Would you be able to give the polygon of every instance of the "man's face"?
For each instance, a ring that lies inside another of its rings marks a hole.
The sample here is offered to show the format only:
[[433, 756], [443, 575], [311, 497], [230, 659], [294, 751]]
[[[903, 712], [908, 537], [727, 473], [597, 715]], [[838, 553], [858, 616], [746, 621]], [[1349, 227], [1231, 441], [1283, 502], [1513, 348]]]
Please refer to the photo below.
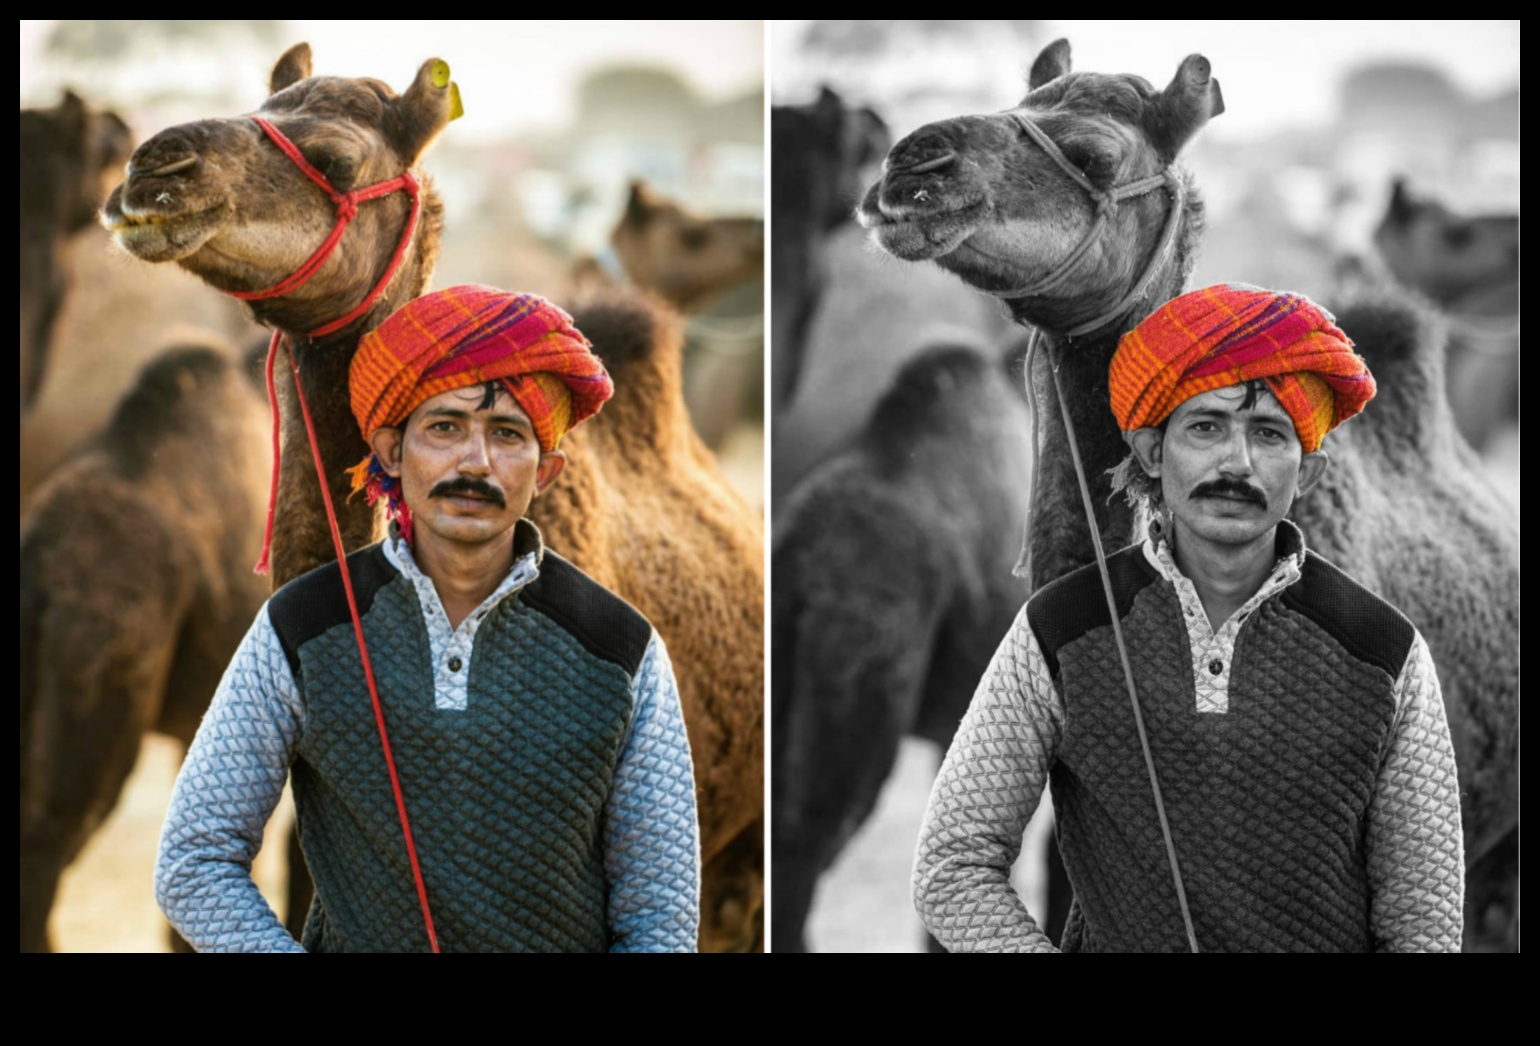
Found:
[[[1312, 485], [1326, 467], [1325, 453], [1304, 454], [1290, 416], [1265, 387], [1239, 385], [1209, 391], [1185, 401], [1170, 416], [1153, 463], [1141, 452], [1147, 471], [1159, 477], [1165, 502], [1178, 527], [1212, 543], [1230, 545], [1249, 543], [1271, 532], [1289, 510], [1296, 496]], [[1158, 434], [1150, 428], [1139, 432]]]
[[414, 540], [476, 545], [505, 536], [527, 510], [533, 497], [547, 488], [560, 472], [565, 458], [559, 450], [543, 454], [531, 423], [512, 396], [499, 386], [489, 404], [486, 385], [477, 386], [440, 393], [417, 408], [401, 429], [380, 429], [370, 441], [387, 472], [401, 480], [402, 495], [414, 518]]

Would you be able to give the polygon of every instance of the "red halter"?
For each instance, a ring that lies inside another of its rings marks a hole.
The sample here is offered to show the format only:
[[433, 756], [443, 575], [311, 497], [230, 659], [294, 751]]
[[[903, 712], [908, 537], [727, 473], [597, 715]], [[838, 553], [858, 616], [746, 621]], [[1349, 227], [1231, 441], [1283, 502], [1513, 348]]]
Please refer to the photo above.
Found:
[[[411, 211], [391, 262], [376, 285], [359, 305], [343, 316], [307, 333], [308, 338], [334, 333], [362, 315], [380, 298], [400, 267], [414, 234], [421, 208], [420, 181], [409, 169], [393, 179], [347, 193], [338, 192], [321, 172], [311, 165], [288, 138], [265, 120], [253, 115], [251, 119], [309, 178], [327, 192], [338, 209], [338, 220], [327, 239], [297, 271], [264, 291], [226, 293], [243, 300], [258, 300], [281, 296], [304, 284], [327, 260], [356, 214], [358, 203], [405, 189], [411, 200]], [[422, 914], [431, 952], [440, 952], [424, 881], [390, 743], [340, 533], [311, 414], [303, 390], [297, 356], [291, 350], [290, 363], [320, 485], [341, 578], [347, 600]], [[270, 344], [266, 370], [268, 391], [273, 415], [273, 470], [263, 549], [256, 573], [267, 574], [280, 473], [281, 450], [280, 421], [274, 370], [282, 332], [275, 330]]]
[[265, 290], [227, 293], [240, 300], [260, 300], [284, 295], [304, 284], [323, 266], [340, 241], [348, 226], [357, 215], [359, 203], [387, 196], [399, 190], [405, 190], [411, 199], [411, 210], [391, 262], [375, 286], [360, 304], [343, 316], [308, 332], [307, 337], [318, 337], [335, 332], [359, 317], [382, 295], [401, 265], [416, 228], [421, 209], [421, 183], [409, 168], [397, 177], [346, 193], [338, 191], [322, 172], [309, 163], [295, 145], [266, 119], [254, 115], [249, 118], [283, 151], [308, 178], [328, 194], [338, 210], [337, 221], [328, 237], [307, 260], [289, 276]]

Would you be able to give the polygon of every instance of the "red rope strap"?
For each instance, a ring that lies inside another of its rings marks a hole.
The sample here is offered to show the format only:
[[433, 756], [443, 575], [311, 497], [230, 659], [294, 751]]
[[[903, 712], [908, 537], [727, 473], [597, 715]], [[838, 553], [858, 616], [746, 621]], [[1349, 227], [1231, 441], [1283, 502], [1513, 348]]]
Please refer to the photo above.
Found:
[[[291, 366], [315, 464], [342, 580], [377, 724], [379, 734], [431, 950], [434, 954], [440, 951], [415, 844], [386, 727], [385, 720], [359, 614], [343, 544], [310, 411], [303, 390], [297, 358], [291, 351]], [[273, 355], [276, 351], [278, 337], [275, 333], [269, 357], [270, 391]]]

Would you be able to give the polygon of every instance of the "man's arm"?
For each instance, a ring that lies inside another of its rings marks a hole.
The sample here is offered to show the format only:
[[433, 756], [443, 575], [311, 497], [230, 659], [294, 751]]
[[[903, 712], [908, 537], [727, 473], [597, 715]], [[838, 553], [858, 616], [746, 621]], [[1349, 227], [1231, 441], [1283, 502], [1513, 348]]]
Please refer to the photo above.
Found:
[[174, 928], [199, 952], [303, 952], [264, 899], [251, 878], [251, 864], [261, 845], [264, 827], [279, 800], [303, 723], [302, 703], [289, 666], [264, 605], [224, 675], [178, 775], [161, 838], [155, 874], [156, 899]]
[[1020, 849], [1023, 832], [1041, 798], [1062, 730], [1063, 710], [1023, 608], [992, 660], [953, 741], [931, 793], [918, 844], [913, 877], [914, 901], [924, 924], [949, 951], [1055, 952], [1010, 884], [1010, 871]]
[[677, 686], [666, 649], [655, 632], [633, 680], [634, 711], [607, 803], [604, 834], [604, 864], [609, 883], [608, 918], [613, 941], [611, 952], [695, 952], [699, 924], [700, 846], [692, 763]]
[[1377, 951], [1460, 951], [1463, 925], [1464, 858], [1458, 783], [1452, 745], [1436, 670], [1424, 638], [1418, 633], [1396, 685], [1397, 715], [1387, 756], [1381, 768], [1368, 816], [1366, 842], [1371, 894], [1370, 927]]

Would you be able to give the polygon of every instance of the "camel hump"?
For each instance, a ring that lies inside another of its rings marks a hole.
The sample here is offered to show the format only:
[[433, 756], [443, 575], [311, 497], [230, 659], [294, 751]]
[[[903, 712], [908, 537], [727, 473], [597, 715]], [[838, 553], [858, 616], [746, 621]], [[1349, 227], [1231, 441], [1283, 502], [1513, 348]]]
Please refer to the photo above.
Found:
[[175, 345], [151, 360], [141, 371], [135, 383], [120, 402], [108, 424], [101, 442], [128, 476], [149, 467], [156, 447], [165, 436], [201, 432], [208, 424], [230, 410], [231, 388], [244, 388], [246, 381], [232, 358], [230, 349], [212, 338], [206, 343]]
[[[1028, 621], [1053, 678], [1057, 679], [1059, 672], [1058, 653], [1063, 647], [1096, 628], [1110, 625], [1106, 596], [1097, 565], [1090, 562], [1046, 585], [1030, 598], [1026, 606]], [[1107, 567], [1120, 620], [1128, 615], [1137, 594], [1159, 578], [1159, 574], [1149, 562], [1140, 543], [1135, 543], [1107, 557]]]
[[568, 307], [575, 325], [592, 344], [594, 351], [611, 371], [628, 363], [652, 358], [660, 345], [680, 337], [676, 314], [658, 299], [634, 288], [596, 287], [586, 290]]
[[1283, 604], [1314, 622], [1340, 643], [1356, 659], [1383, 669], [1393, 680], [1402, 671], [1416, 634], [1414, 626], [1397, 608], [1369, 591], [1332, 563], [1312, 550], [1307, 552], [1301, 578], [1282, 593]]
[[[283, 585], [273, 596], [265, 608], [296, 679], [300, 673], [300, 650], [309, 641], [335, 627], [351, 623], [352, 618], [337, 563], [334, 559]], [[383, 543], [378, 543], [352, 553], [347, 558], [351, 579], [360, 617], [367, 615], [381, 589], [401, 576], [385, 555]]]
[[990, 381], [1006, 381], [997, 364], [974, 347], [959, 343], [945, 343], [924, 350], [902, 368], [875, 407], [864, 434], [867, 446], [884, 464], [903, 464], [916, 444], [932, 439], [937, 431], [974, 423], [979, 403], [990, 394], [988, 388]]
[[521, 602], [550, 619], [570, 634], [592, 655], [618, 665], [630, 676], [636, 676], [654, 630], [647, 619], [627, 601], [604, 587], [566, 559], [546, 548], [541, 561], [538, 577], [518, 592]]

